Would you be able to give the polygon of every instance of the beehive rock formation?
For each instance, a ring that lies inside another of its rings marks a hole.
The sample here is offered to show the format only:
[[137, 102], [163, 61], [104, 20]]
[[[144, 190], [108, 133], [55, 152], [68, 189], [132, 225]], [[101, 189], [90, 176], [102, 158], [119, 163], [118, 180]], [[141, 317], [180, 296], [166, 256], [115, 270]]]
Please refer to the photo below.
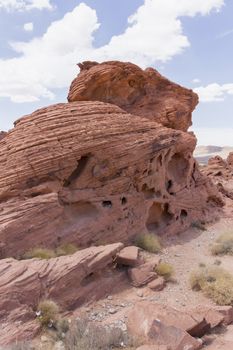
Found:
[[154, 69], [150, 68], [143, 70], [134, 64], [112, 61], [99, 64], [95, 62], [85, 62], [79, 65], [81, 71], [77, 78], [72, 82], [68, 97], [68, 102], [79, 101], [100, 101], [110, 103], [117, 105], [131, 114], [138, 115], [156, 121], [169, 128], [186, 131], [192, 123], [191, 119], [192, 113], [198, 102], [198, 96], [191, 90], [186, 89], [170, 81], [161, 75]]
[[[219, 193], [210, 181], [200, 173], [192, 154], [196, 143], [194, 134], [174, 129], [186, 129], [190, 123], [190, 115], [197, 101], [196, 94], [170, 82], [152, 69], [144, 71], [132, 64], [113, 62], [97, 65], [85, 64], [80, 74], [72, 84], [69, 96], [69, 101], [87, 98], [91, 100], [60, 104], [41, 109], [15, 122], [15, 126], [0, 142], [0, 257], [19, 256], [33, 246], [55, 247], [68, 242], [73, 242], [82, 247], [87, 247], [93, 244], [111, 243], [116, 241], [129, 242], [138, 234], [149, 231], [158, 234], [174, 234], [186, 228], [193, 222], [214, 217], [215, 213], [223, 204]], [[105, 90], [103, 80], [108, 83], [109, 88], [115, 100], [110, 103], [94, 101]], [[138, 89], [131, 91], [131, 87], [125, 83], [131, 71], [136, 82], [140, 82], [141, 77], [146, 91]], [[120, 69], [127, 76], [115, 86], [116, 73]], [[94, 76], [94, 92], [90, 86], [91, 72], [98, 69], [99, 80]], [[119, 103], [123, 109], [113, 104], [127, 97], [128, 104]], [[133, 102], [143, 99], [141, 112], [138, 104]], [[164, 114], [169, 105], [174, 112]], [[126, 111], [136, 112], [137, 116]], [[138, 97], [131, 100], [135, 93]], [[173, 128], [165, 128], [166, 124]]]

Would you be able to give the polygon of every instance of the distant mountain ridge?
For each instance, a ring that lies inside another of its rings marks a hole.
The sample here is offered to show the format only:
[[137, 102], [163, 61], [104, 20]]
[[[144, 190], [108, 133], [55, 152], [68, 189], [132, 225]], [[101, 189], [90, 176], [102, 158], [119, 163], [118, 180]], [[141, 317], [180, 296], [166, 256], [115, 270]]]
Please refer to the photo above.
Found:
[[233, 147], [229, 146], [225, 146], [221, 147], [222, 146], [207, 145], [209, 146], [197, 146], [194, 152], [194, 156], [200, 164], [207, 164], [208, 160], [212, 157], [219, 155], [220, 156], [224, 159], [226, 159], [229, 153], [232, 152], [233, 152]]

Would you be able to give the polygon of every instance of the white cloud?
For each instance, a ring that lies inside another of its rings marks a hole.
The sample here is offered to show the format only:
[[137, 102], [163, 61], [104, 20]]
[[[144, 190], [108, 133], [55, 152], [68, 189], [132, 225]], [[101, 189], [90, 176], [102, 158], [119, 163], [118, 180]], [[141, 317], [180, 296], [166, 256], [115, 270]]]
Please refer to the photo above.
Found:
[[192, 81], [192, 83], [197, 84], [201, 82], [202, 81], [198, 78], [194, 78]]
[[93, 50], [92, 44], [94, 31], [99, 27], [95, 11], [82, 3], [71, 12], [66, 14], [63, 19], [52, 23], [45, 34], [41, 37], [32, 40], [27, 43], [23, 42], [11, 43], [14, 50], [22, 55], [18, 58], [14, 58], [6, 60], [0, 60], [0, 97], [8, 97], [14, 102], [30, 102], [35, 101], [42, 97], [52, 99], [54, 96], [53, 89], [66, 87], [77, 73], [76, 63], [81, 59], [87, 58]]
[[29, 23], [25, 23], [23, 27], [25, 31], [30, 32], [32, 32], [34, 30], [34, 26], [32, 22], [27, 22]]
[[97, 57], [111, 58], [129, 60], [139, 64], [142, 66], [150, 65], [158, 61], [164, 62], [170, 59], [175, 55], [179, 54], [186, 48], [190, 46], [189, 40], [183, 33], [181, 20], [179, 18], [183, 16], [194, 16], [198, 14], [206, 15], [212, 10], [219, 10], [224, 4], [224, 0], [196, 0], [192, 1], [188, 0], [144, 0], [144, 4], [128, 19], [129, 25], [123, 35], [114, 36], [108, 44], [99, 50]]
[[198, 145], [202, 145], [206, 146], [210, 145], [219, 146], [233, 146], [233, 142], [232, 138], [233, 132], [233, 128], [220, 128], [222, 127], [216, 128], [198, 128], [192, 127], [192, 129], [197, 137], [198, 143]]
[[50, 0], [0, 0], [0, 9], [4, 9], [8, 11], [16, 11], [29, 10], [36, 9], [40, 10], [45, 9], [52, 9], [52, 4], [51, 6]]
[[213, 83], [204, 87], [202, 86], [195, 88], [194, 90], [199, 96], [200, 102], [213, 102], [224, 101], [227, 95], [233, 95], [233, 83], [230, 83], [221, 85], [217, 83]]
[[[212, 10], [220, 10], [225, 0], [197, 0], [193, 1], [181, 0], [145, 0], [143, 5], [130, 17], [128, 26], [124, 33], [112, 37], [108, 44], [98, 48], [93, 47], [93, 36], [99, 25], [95, 10], [82, 3], [71, 12], [66, 14], [61, 20], [52, 23], [45, 34], [28, 42], [19, 42], [11, 43], [11, 47], [19, 54], [16, 58], [5, 60], [0, 60], [0, 96], [8, 97], [15, 102], [31, 101], [44, 97], [53, 98], [54, 89], [67, 87], [77, 72], [76, 63], [85, 60], [96, 60], [100, 61], [116, 59], [133, 62], [143, 67], [157, 63], [165, 62], [181, 52], [190, 45], [189, 40], [183, 33], [180, 17], [185, 16], [206, 15]], [[37, 1], [33, 0], [34, 6]]]

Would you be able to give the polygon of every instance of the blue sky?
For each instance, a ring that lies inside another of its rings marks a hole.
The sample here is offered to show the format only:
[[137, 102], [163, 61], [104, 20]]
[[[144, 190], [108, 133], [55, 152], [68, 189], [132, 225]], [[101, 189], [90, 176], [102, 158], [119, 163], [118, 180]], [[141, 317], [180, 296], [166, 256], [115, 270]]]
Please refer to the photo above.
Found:
[[72, 0], [0, 0], [0, 130], [7, 130], [12, 127], [12, 122], [19, 117], [40, 107], [58, 102], [65, 102], [70, 82], [78, 72], [75, 63], [88, 59], [101, 61], [112, 59], [130, 60], [143, 67], [152, 66], [171, 79], [198, 92], [200, 97], [200, 103], [193, 115], [193, 129], [196, 133], [200, 144], [233, 145], [232, 133], [233, 129], [233, 71], [232, 67], [233, 51], [233, 0], [88, 0], [84, 1]]

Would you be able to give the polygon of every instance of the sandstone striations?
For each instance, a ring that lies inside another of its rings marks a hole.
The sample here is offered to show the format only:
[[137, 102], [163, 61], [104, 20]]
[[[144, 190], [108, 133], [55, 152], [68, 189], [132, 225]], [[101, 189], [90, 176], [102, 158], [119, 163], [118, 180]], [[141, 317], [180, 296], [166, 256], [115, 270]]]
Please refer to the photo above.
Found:
[[[115, 285], [117, 279], [113, 272], [107, 272], [111, 267], [118, 251], [122, 249], [122, 243], [116, 243], [108, 246], [93, 247], [80, 251], [71, 256], [67, 256], [46, 260], [40, 260], [36, 259], [17, 261], [13, 259], [6, 259], [0, 260], [0, 320], [1, 324], [0, 331], [0, 345], [7, 344], [9, 340], [31, 338], [34, 332], [38, 331], [39, 323], [31, 321], [35, 319], [38, 302], [46, 298], [50, 298], [56, 301], [64, 312], [73, 309], [83, 303], [105, 295], [111, 291]], [[20, 321], [23, 321], [24, 325], [19, 327]], [[100, 278], [100, 271], [103, 278]]]
[[[200, 221], [207, 221], [215, 218], [223, 205], [222, 197], [217, 188], [200, 170], [192, 155], [197, 141], [194, 134], [186, 131], [191, 124], [191, 114], [197, 103], [197, 95], [192, 92], [169, 81], [152, 68], [144, 70], [130, 63], [108, 62], [101, 64], [85, 62], [80, 65], [81, 72], [72, 84], [67, 103], [53, 105], [39, 110], [16, 121], [14, 128], [7, 133], [0, 134], [0, 259], [0, 320], [3, 326], [0, 330], [0, 337], [3, 344], [15, 339], [31, 337], [39, 330], [33, 321], [35, 305], [43, 298], [52, 298], [67, 310], [72, 310], [91, 298], [98, 299], [112, 286], [110, 280], [117, 286], [117, 281], [113, 279], [113, 261], [123, 267], [121, 272], [125, 273], [125, 266], [130, 266], [128, 273], [134, 285], [140, 286], [152, 281], [151, 289], [163, 289], [163, 280], [155, 282], [154, 261], [141, 265], [139, 250], [133, 246], [122, 251], [123, 243], [130, 244], [137, 235], [148, 232], [160, 235], [175, 234]], [[47, 261], [37, 260], [18, 261], [8, 257], [20, 258], [32, 248], [57, 248], [66, 243], [73, 243], [84, 249], [70, 256], [51, 259]], [[174, 332], [180, 336], [180, 344], [191, 337], [182, 329]], [[154, 323], [153, 332], [159, 332], [159, 326]], [[116, 271], [116, 278], [121, 277], [120, 271]], [[23, 319], [24, 327], [18, 326]], [[164, 332], [170, 331], [165, 324]], [[195, 342], [196, 349], [200, 344]]]
[[3, 131], [0, 131], [0, 141], [5, 137], [7, 133]]
[[[80, 75], [72, 85], [69, 100], [77, 99], [77, 94], [73, 92], [79, 81], [84, 90], [91, 94], [82, 98], [93, 100], [98, 97], [93, 95], [89, 82], [85, 85], [85, 74], [92, 74], [92, 69], [98, 69], [99, 80], [95, 77], [96, 91], [102, 91], [103, 85], [101, 75], [113, 88], [115, 99], [131, 94], [131, 87], [120, 79], [117, 89], [111, 79], [111, 69], [121, 69], [128, 78], [128, 71], [133, 70], [136, 82], [141, 80], [134, 71], [141, 74], [151, 87], [149, 96], [155, 96], [157, 108], [146, 98], [142, 105], [149, 111], [156, 112], [162, 119], [148, 116], [146, 112], [141, 113], [145, 118], [131, 114], [115, 105], [97, 101], [80, 101], [64, 104], [59, 104], [41, 109], [15, 122], [15, 127], [0, 142], [0, 257], [19, 256], [33, 246], [55, 247], [68, 242], [76, 243], [82, 248], [98, 243], [126, 242], [143, 232], [149, 231], [159, 234], [176, 233], [186, 228], [193, 222], [205, 219], [223, 204], [217, 190], [207, 178], [200, 173], [197, 164], [192, 156], [196, 141], [193, 134], [165, 127], [155, 122], [157, 119], [165, 125], [170, 123], [170, 115], [164, 115], [162, 111], [169, 104], [173, 105], [175, 110], [180, 111], [180, 116], [174, 117], [178, 124], [183, 120], [188, 127], [187, 119], [195, 105], [196, 97], [192, 92], [169, 82], [153, 70], [143, 71], [134, 65], [112, 62], [100, 65], [95, 65], [81, 71]], [[142, 90], [137, 91], [138, 96], [148, 96]], [[139, 114], [139, 109], [135, 107], [131, 112]], [[179, 129], [187, 129], [174, 124]]]
[[218, 156], [213, 157], [208, 160], [208, 164], [202, 168], [202, 173], [206, 176], [212, 180], [212, 181], [223, 195], [226, 198], [233, 200], [233, 154], [231, 151], [225, 161], [222, 157]]
[[155, 69], [149, 68], [144, 71], [134, 64], [113, 61], [100, 64], [93, 62], [85, 62], [79, 65], [81, 71], [77, 78], [72, 82], [68, 97], [68, 102], [79, 101], [85, 101], [89, 100], [107, 102], [117, 105], [131, 114], [142, 116], [160, 123], [167, 127], [180, 130], [186, 131], [192, 123], [191, 118], [192, 113], [198, 102], [198, 96], [191, 90], [186, 89], [170, 81], [159, 74]]

